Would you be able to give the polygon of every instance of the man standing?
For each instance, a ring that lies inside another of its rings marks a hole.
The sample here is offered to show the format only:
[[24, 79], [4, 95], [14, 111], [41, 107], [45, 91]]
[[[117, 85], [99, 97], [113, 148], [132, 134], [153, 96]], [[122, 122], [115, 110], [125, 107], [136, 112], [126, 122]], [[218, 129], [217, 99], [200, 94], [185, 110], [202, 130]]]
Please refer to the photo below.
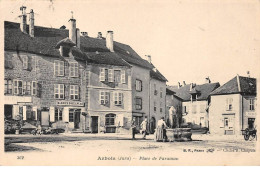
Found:
[[147, 118], [145, 118], [143, 122], [141, 124], [141, 129], [143, 137], [143, 139], [146, 139], [147, 130], [147, 126], [148, 122], [147, 123]]
[[133, 118], [132, 122], [131, 123], [132, 137], [133, 141], [135, 139], [136, 129], [135, 119]]

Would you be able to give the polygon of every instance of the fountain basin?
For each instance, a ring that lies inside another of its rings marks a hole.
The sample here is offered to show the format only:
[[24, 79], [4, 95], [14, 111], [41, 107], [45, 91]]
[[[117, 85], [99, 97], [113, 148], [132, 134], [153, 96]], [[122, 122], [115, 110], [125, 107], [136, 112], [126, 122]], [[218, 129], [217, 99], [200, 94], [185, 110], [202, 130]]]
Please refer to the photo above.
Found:
[[175, 141], [190, 141], [192, 140], [191, 135], [192, 137], [191, 128], [176, 128], [174, 129], [166, 129], [166, 133], [167, 137], [170, 142]]

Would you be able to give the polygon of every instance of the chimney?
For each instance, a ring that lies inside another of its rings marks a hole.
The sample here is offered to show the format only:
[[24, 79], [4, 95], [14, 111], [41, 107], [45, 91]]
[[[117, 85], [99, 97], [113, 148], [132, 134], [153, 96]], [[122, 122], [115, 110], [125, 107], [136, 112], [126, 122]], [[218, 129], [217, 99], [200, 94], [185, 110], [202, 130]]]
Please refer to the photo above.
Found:
[[23, 33], [28, 33], [26, 32], [27, 22], [26, 7], [25, 6], [21, 6], [20, 9], [20, 11], [23, 13], [19, 16], [20, 18], [20, 28]]
[[183, 80], [183, 86], [187, 85], [186, 84], [185, 80], [184, 82]]
[[191, 83], [190, 86], [190, 91], [192, 91], [193, 87], [193, 83]]
[[70, 22], [69, 27], [69, 37], [76, 45], [77, 41], [77, 39], [76, 32], [77, 34], [76, 25], [76, 21], [73, 17], [73, 15], [69, 21]]
[[206, 77], [205, 80], [206, 80], [205, 83], [211, 83], [211, 81], [209, 77]]
[[79, 49], [80, 47], [80, 29], [78, 27], [76, 30], [76, 34], [77, 38], [76, 41], [76, 45]]
[[178, 83], [178, 90], [181, 86], [182, 87], [179, 81]]
[[250, 71], [247, 71], [248, 78], [250, 78]]
[[82, 36], [87, 37], [88, 36], [88, 32], [81, 32]]
[[34, 37], [34, 14], [33, 9], [31, 9], [29, 19], [29, 35], [32, 37]]
[[113, 47], [113, 31], [107, 31], [106, 43], [106, 47], [111, 51], [109, 52], [114, 52]]
[[100, 32], [98, 32], [97, 38], [102, 39], [102, 33]]
[[144, 55], [147, 57], [147, 61], [151, 64], [151, 56], [149, 55]]

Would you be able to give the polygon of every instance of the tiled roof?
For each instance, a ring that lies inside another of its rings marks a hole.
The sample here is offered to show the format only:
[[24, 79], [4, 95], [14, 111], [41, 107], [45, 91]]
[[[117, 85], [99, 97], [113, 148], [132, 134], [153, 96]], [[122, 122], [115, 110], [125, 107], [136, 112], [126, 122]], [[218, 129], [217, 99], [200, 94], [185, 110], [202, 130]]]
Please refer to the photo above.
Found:
[[[153, 64], [151, 64], [153, 68], [154, 69], [150, 70], [150, 75], [151, 77], [160, 81], [164, 81], [164, 82], [168, 81], [159, 71]], [[156, 72], [155, 70], [156, 68]]]
[[[197, 85], [192, 89], [195, 90], [199, 93], [198, 94], [197, 100], [207, 100], [210, 93], [220, 86], [220, 84], [218, 83], [205, 83], [207, 84]], [[175, 87], [170, 87], [169, 85], [169, 89], [177, 93], [175, 95], [179, 97], [185, 101], [189, 101], [191, 97], [190, 90], [190, 84], [189, 84], [176, 89]]]
[[[239, 78], [239, 83], [237, 76], [235, 77], [226, 83], [221, 86], [211, 93], [211, 95], [219, 95], [232, 94], [239, 93], [244, 94], [248, 94], [255, 95], [256, 93], [256, 80], [255, 78], [251, 78], [247, 77], [238, 76]], [[240, 86], [240, 92], [239, 89], [239, 84]]]
[[[57, 43], [63, 40], [69, 36], [69, 31], [64, 29], [58, 29], [50, 28], [35, 26], [35, 37], [31, 37], [27, 34], [21, 32], [20, 30], [19, 23], [5, 21], [5, 50], [14, 50], [21, 51], [38, 54], [46, 55], [56, 57], [60, 57], [59, 51], [55, 47]], [[129, 63], [148, 69], [154, 68], [145, 60], [140, 57], [130, 46], [114, 41], [114, 51], [113, 55], [106, 46], [106, 42], [105, 38], [94, 38], [82, 36], [80, 38], [80, 50], [74, 48], [73, 53], [78, 55], [81, 59], [92, 59], [89, 61], [96, 63], [116, 65], [125, 66], [129, 66]], [[97, 50], [100, 54], [94, 54]], [[27, 24], [27, 33], [29, 28]], [[105, 54], [107, 57], [106, 59]]]
[[172, 95], [179, 100], [183, 101], [183, 99], [177, 96], [176, 93], [177, 92], [175, 92], [169, 88], [169, 85], [166, 89], [166, 95]]

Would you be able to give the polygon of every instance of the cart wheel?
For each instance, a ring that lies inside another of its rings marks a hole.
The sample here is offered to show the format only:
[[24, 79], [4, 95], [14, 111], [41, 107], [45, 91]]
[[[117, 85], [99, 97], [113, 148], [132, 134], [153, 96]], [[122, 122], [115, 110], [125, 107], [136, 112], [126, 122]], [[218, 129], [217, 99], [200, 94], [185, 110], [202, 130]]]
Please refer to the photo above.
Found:
[[244, 138], [247, 142], [248, 141], [250, 136], [249, 131], [247, 128], [245, 131]]

